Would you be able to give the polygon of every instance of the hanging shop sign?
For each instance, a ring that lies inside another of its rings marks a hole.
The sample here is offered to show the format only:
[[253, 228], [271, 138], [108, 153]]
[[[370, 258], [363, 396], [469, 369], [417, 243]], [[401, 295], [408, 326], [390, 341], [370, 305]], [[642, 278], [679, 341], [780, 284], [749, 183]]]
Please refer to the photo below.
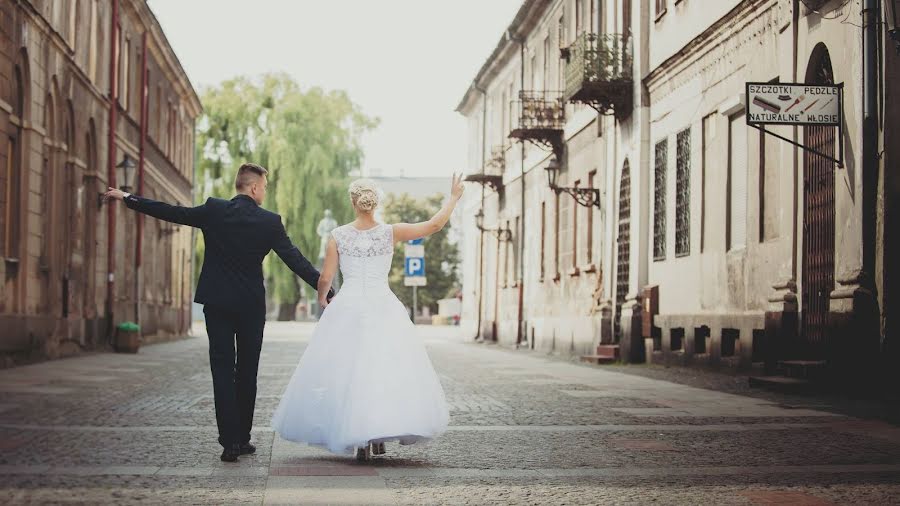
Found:
[[[746, 82], [746, 124], [768, 134], [835, 162], [839, 167], [843, 167], [843, 130], [842, 126], [843, 96], [843, 83], [835, 85], [811, 85], [799, 83], [774, 83]], [[840, 152], [838, 158], [826, 154], [765, 129], [766, 125], [779, 125], [839, 127], [838, 143]]]

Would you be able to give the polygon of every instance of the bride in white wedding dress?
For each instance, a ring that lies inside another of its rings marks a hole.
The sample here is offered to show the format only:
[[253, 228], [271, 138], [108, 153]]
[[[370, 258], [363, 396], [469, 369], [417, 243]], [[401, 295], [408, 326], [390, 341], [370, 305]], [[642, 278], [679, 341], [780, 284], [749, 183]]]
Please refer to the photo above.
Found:
[[[282, 438], [324, 447], [335, 453], [350, 453], [357, 449], [357, 458], [364, 459], [371, 453], [382, 454], [387, 440], [408, 444], [432, 438], [445, 431], [448, 423], [448, 411], [443, 389], [405, 308], [389, 287], [388, 280], [395, 243], [425, 237], [441, 230], [447, 222], [463, 192], [462, 178], [454, 175], [449, 198], [441, 210], [425, 223], [379, 224], [372, 216], [379, 200], [377, 189], [369, 180], [358, 180], [350, 185], [349, 192], [356, 215], [356, 221], [337, 228], [332, 232], [318, 286], [319, 301], [325, 310], [273, 416], [272, 426]], [[338, 294], [329, 302], [325, 299], [339, 265], [344, 281]]]

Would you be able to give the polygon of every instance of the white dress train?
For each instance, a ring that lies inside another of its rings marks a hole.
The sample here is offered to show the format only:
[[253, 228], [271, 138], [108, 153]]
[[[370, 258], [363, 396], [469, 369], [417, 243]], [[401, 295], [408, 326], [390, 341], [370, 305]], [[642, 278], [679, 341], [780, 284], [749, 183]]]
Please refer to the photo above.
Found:
[[405, 308], [389, 288], [388, 279], [393, 253], [393, 227], [382, 224], [367, 230], [359, 230], [351, 225], [340, 226], [332, 232], [338, 248], [343, 285], [324, 312], [273, 416], [272, 426], [283, 439], [322, 446], [335, 453], [348, 453], [371, 442], [399, 441], [404, 445], [432, 438], [446, 430], [449, 418], [445, 395], [422, 342], [417, 336]]

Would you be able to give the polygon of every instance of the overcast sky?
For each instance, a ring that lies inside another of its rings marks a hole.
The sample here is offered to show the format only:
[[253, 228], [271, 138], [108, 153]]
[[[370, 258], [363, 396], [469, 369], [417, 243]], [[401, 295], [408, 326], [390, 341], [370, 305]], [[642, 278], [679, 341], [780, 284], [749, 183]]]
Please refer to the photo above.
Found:
[[448, 175], [454, 171], [474, 169], [465, 166], [465, 129], [462, 117], [453, 110], [515, 14], [522, 0], [148, 0], [196, 90], [236, 76], [282, 71], [294, 77], [301, 85], [345, 90], [367, 115], [380, 117], [380, 127], [364, 139], [365, 167], [382, 171], [386, 175]]

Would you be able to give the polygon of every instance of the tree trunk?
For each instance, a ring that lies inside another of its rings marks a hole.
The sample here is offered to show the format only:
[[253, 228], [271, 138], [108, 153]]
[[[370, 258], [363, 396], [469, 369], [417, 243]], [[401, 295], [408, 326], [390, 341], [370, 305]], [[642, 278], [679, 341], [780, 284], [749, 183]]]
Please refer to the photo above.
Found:
[[277, 321], [295, 321], [296, 303], [278, 303], [278, 310]]

